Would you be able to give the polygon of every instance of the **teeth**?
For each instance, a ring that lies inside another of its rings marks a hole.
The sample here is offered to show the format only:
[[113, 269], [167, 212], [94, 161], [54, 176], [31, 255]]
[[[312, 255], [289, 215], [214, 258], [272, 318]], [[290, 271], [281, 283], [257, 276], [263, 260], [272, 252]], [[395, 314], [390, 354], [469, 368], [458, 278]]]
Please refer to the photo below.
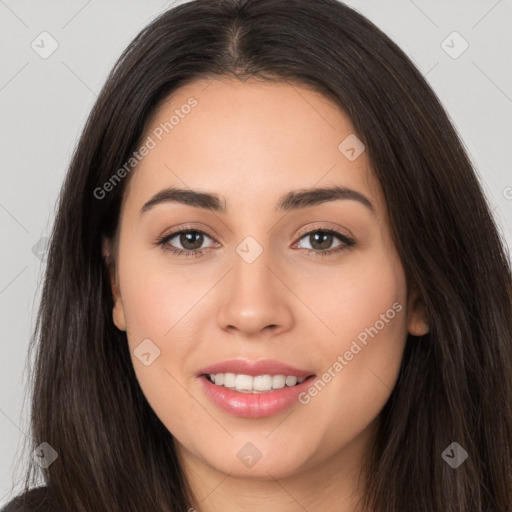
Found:
[[[224, 386], [230, 388], [235, 388], [235, 381], [236, 377], [234, 373], [225, 373], [224, 376]], [[216, 379], [216, 375], [219, 375], [217, 373], [215, 376]]]
[[276, 375], [272, 377], [272, 388], [275, 389], [280, 389], [284, 387], [285, 387], [286, 381], [286, 377], [283, 375]]
[[240, 374], [236, 376], [235, 382], [235, 386], [238, 391], [242, 391], [246, 390], [249, 391], [253, 390], [253, 378], [254, 377], [246, 375]]
[[208, 374], [207, 377], [212, 383], [242, 392], [267, 392], [276, 389], [281, 389], [285, 387], [291, 387], [301, 383], [305, 380], [305, 377], [297, 378], [296, 376], [274, 375], [260, 375], [255, 377], [243, 374], [226, 373]]
[[293, 386], [297, 384], [297, 378], [294, 376], [287, 376], [285, 380], [286, 387], [287, 386]]
[[253, 378], [253, 389], [256, 391], [270, 391], [272, 388], [272, 384], [273, 380], [271, 376], [269, 375], [260, 375], [262, 376], [257, 376]]

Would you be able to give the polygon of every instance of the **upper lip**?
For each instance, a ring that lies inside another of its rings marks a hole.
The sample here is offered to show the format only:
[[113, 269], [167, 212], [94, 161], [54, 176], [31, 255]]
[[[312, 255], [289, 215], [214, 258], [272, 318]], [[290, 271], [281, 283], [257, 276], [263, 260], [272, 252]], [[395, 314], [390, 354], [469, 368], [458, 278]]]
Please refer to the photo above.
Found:
[[274, 360], [266, 359], [255, 361], [244, 359], [233, 359], [213, 364], [203, 368], [199, 371], [199, 375], [223, 373], [231, 373], [248, 375], [252, 376], [265, 375], [276, 375], [295, 376], [299, 378], [306, 377], [313, 375], [313, 372], [296, 368], [284, 363]]

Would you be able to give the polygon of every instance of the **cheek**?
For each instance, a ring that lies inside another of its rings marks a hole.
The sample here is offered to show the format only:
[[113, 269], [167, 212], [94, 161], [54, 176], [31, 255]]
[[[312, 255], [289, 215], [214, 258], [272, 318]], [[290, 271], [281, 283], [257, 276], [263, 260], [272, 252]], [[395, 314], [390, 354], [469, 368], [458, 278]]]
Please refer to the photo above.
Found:
[[339, 293], [338, 307], [336, 313], [338, 320], [336, 326], [342, 340], [352, 339], [358, 336], [360, 340], [364, 342], [364, 334], [371, 326], [376, 326], [382, 339], [391, 336], [405, 327], [405, 322], [402, 316], [395, 314], [400, 310], [405, 311], [405, 301], [406, 297], [405, 280], [402, 270], [385, 257], [380, 260], [357, 271], [352, 271], [344, 280], [344, 284]]
[[326, 409], [321, 406], [321, 402], [334, 404], [332, 408], [327, 408], [335, 424], [342, 424], [350, 416], [360, 429], [376, 417], [389, 397], [397, 379], [407, 335], [406, 308], [406, 284], [402, 266], [394, 254], [384, 253], [371, 264], [361, 262], [361, 266], [356, 272], [354, 267], [343, 279], [344, 286], [340, 286], [336, 294], [336, 308], [330, 324], [336, 333], [329, 342], [323, 341], [320, 349], [324, 355], [325, 373], [318, 377], [327, 384], [318, 383], [317, 398], [311, 398], [311, 404], [319, 409], [314, 413], [322, 414]]
[[[197, 339], [209, 313], [205, 309], [206, 301], [201, 299], [212, 285], [212, 277], [199, 275], [189, 269], [170, 265], [166, 258], [156, 254], [157, 250], [151, 251], [138, 251], [135, 247], [131, 251], [127, 243], [125, 247], [124, 257], [119, 263], [119, 274], [124, 314], [126, 319], [126, 331], [130, 353], [135, 371], [140, 384], [149, 402], [156, 405], [169, 399], [168, 392], [180, 386], [174, 377], [182, 383], [183, 366], [196, 348]], [[149, 352], [150, 365], [146, 366], [140, 358], [142, 346], [145, 353]]]
[[211, 276], [205, 275], [189, 266], [173, 264], [161, 253], [159, 247], [148, 251], [126, 251], [127, 255], [120, 265], [120, 275], [123, 304], [127, 325], [127, 332], [130, 342], [135, 342], [140, 338], [153, 338], [168, 345], [168, 340], [182, 340], [186, 343], [194, 334], [193, 330], [201, 324], [198, 320], [198, 315], [201, 315], [201, 299], [211, 284]]
[[[124, 268], [120, 269], [123, 303], [127, 325], [126, 332], [133, 366], [139, 384], [147, 401], [164, 424], [174, 433], [190, 423], [191, 419], [197, 417], [194, 403], [185, 389], [189, 382], [183, 373], [196, 348], [200, 328], [205, 324], [202, 320], [207, 315], [201, 298], [211, 286], [211, 278], [204, 281], [195, 274], [185, 270], [166, 268], [159, 262], [147, 260], [142, 264], [134, 252], [129, 258], [125, 258]], [[149, 351], [150, 364], [146, 366], [140, 356]]]

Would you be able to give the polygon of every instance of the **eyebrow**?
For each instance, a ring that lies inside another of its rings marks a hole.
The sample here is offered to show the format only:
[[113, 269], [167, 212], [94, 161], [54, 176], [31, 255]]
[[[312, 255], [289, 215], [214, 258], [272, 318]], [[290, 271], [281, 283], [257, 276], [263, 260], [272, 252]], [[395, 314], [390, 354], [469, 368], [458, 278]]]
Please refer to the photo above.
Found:
[[[351, 200], [358, 201], [370, 210], [374, 216], [376, 212], [375, 207], [369, 199], [361, 193], [349, 188], [337, 186], [332, 187], [304, 189], [296, 190], [289, 192], [280, 198], [276, 206], [276, 211], [291, 211], [313, 206], [323, 203], [338, 200]], [[140, 212], [140, 216], [153, 208], [158, 204], [170, 202], [176, 202], [195, 207], [221, 213], [227, 213], [226, 200], [215, 193], [200, 192], [189, 189], [185, 189], [173, 187], [169, 187], [160, 191], [145, 203]]]

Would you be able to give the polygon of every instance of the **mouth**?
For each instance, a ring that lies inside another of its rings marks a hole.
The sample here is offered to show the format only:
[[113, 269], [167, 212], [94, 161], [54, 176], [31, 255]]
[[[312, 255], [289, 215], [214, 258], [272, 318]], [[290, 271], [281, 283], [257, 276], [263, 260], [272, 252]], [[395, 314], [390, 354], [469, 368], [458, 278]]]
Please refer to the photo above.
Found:
[[312, 371], [301, 370], [279, 362], [270, 360], [254, 361], [238, 359], [212, 365], [202, 369], [197, 375], [204, 393], [213, 404], [233, 416], [248, 418], [262, 418], [275, 415], [298, 403], [298, 397], [310, 384], [316, 375]]

